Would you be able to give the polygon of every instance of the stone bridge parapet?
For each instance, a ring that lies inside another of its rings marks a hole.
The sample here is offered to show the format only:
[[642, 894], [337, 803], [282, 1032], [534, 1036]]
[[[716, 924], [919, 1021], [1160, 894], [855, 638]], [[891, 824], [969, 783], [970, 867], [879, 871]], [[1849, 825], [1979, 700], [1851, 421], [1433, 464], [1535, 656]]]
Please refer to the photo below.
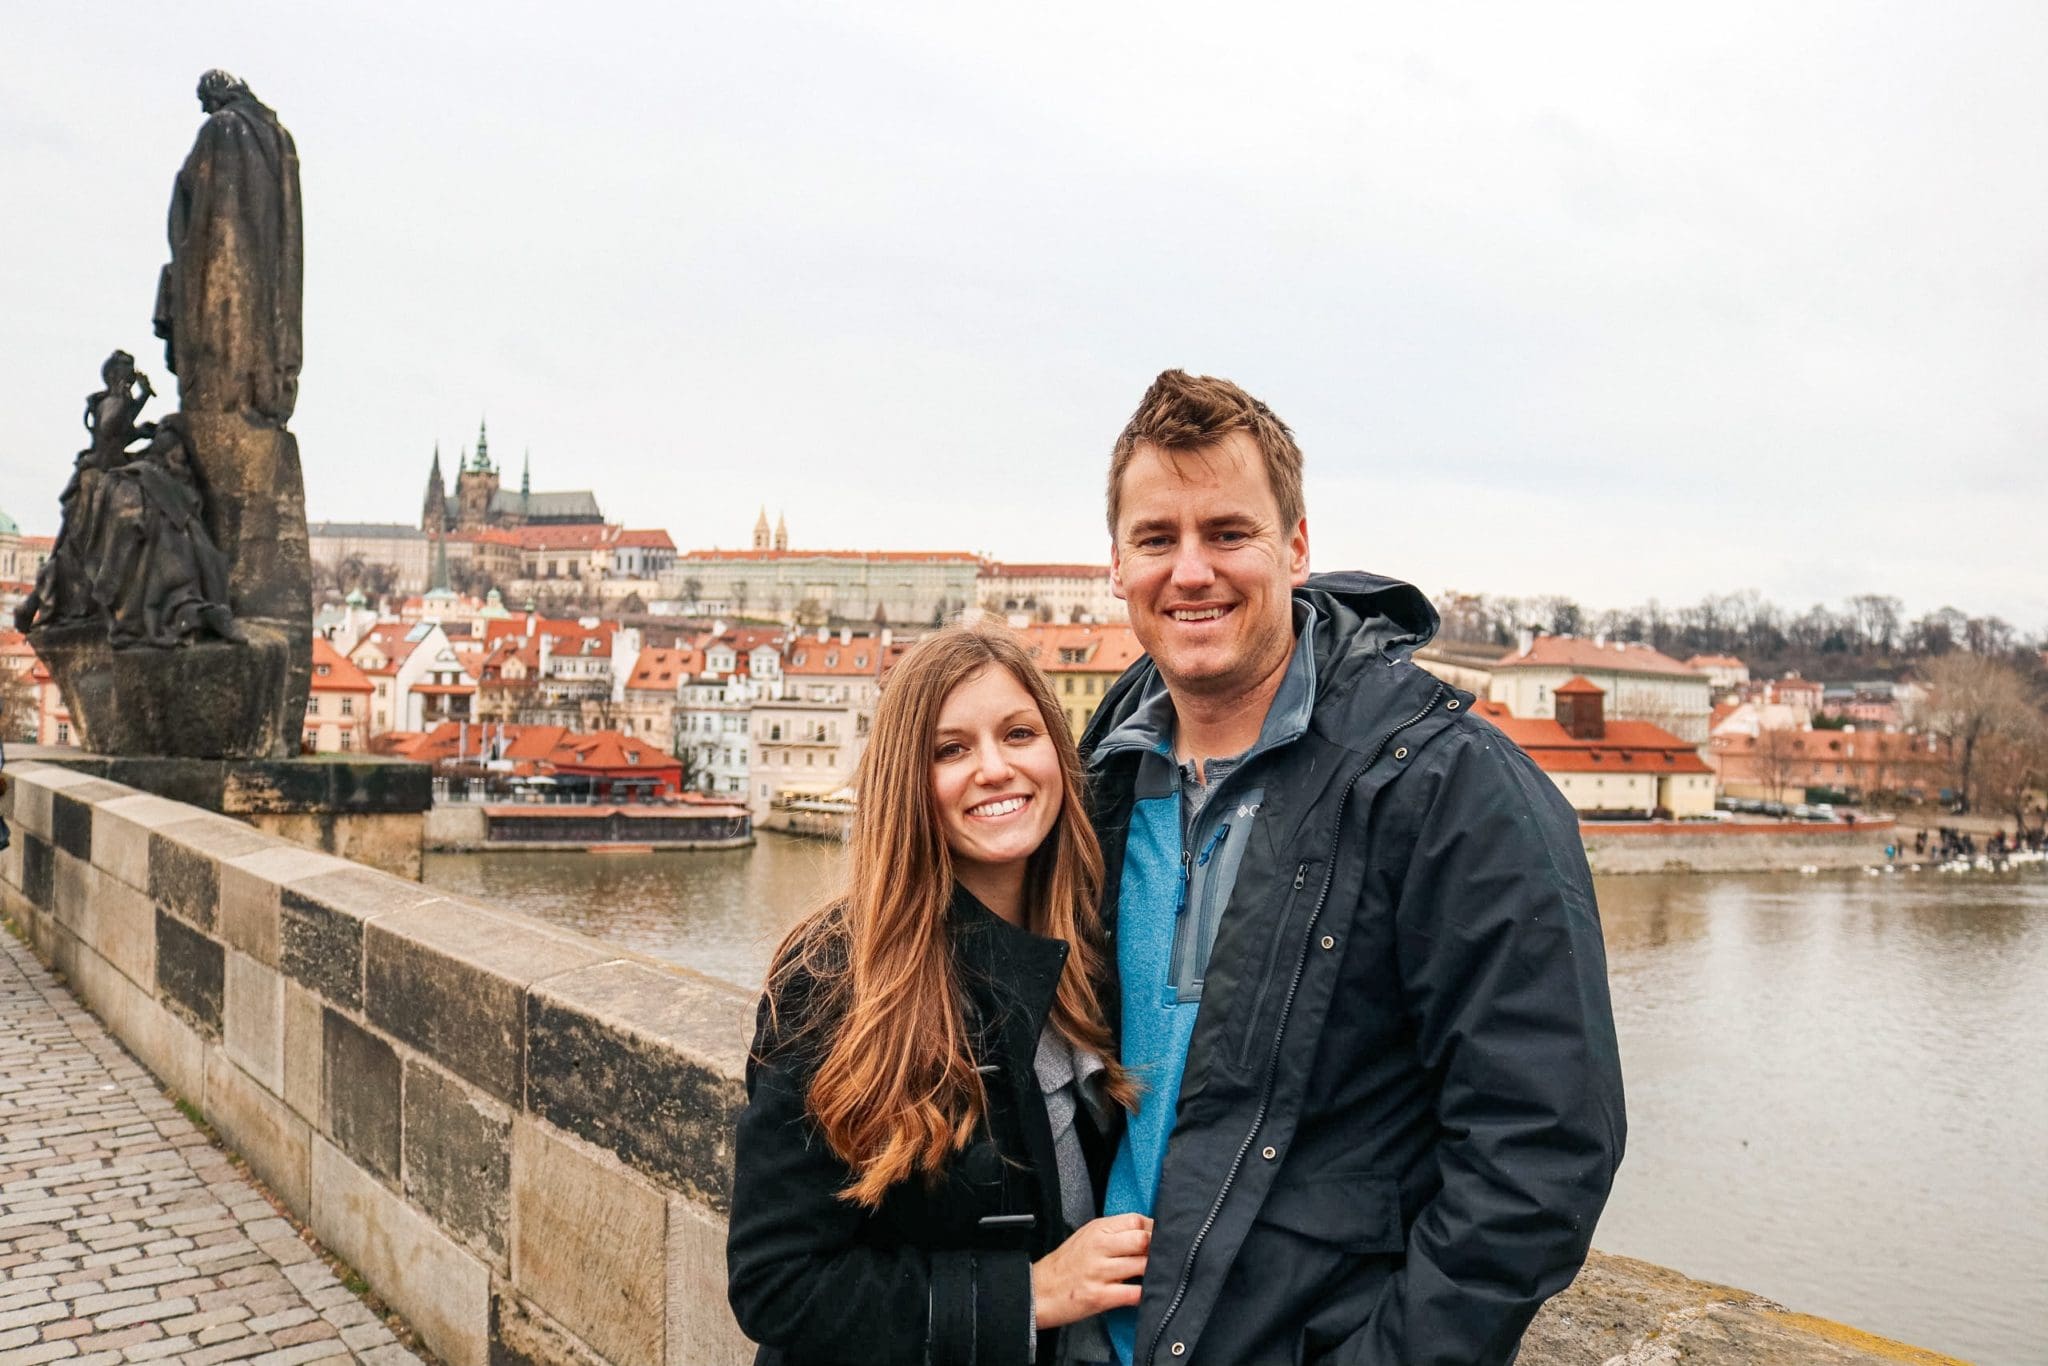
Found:
[[[450, 1366], [574, 1363], [584, 1366], [721, 1366], [752, 1359], [725, 1306], [723, 1240], [752, 997], [745, 990], [269, 835], [234, 820], [51, 763], [13, 766], [3, 809], [16, 834], [0, 861], [0, 904], [115, 1035], [172, 1090], [191, 1103], [326, 1246], [354, 1266]], [[1566, 1363], [1946, 1361], [1634, 1261], [1597, 1256], [1584, 1275], [1540, 1317], [1521, 1360], [1529, 1366]]]

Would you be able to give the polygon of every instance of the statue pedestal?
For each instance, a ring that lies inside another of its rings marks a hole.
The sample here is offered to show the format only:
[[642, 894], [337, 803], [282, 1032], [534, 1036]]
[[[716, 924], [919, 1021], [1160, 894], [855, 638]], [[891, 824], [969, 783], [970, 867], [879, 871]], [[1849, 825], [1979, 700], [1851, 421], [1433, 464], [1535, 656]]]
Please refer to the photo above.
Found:
[[297, 753], [309, 673], [310, 623], [242, 619], [248, 644], [200, 639], [175, 648], [111, 648], [104, 623], [96, 620], [36, 628], [30, 640], [58, 686], [83, 743], [98, 752], [203, 759], [286, 759]]
[[420, 876], [426, 814], [432, 803], [431, 766], [377, 756], [339, 755], [254, 760], [104, 755], [65, 747], [17, 745], [7, 748], [9, 762], [33, 760], [79, 770], [110, 781], [240, 819], [268, 833], [415, 880]]

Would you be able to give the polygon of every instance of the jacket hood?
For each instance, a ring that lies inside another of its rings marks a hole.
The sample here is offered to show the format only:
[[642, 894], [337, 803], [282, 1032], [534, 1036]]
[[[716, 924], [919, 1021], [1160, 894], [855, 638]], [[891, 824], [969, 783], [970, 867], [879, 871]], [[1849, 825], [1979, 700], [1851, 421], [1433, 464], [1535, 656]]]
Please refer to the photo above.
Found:
[[[1337, 689], [1350, 689], [1368, 663], [1406, 657], [1433, 637], [1441, 619], [1422, 591], [1407, 582], [1358, 570], [1313, 575], [1292, 593], [1295, 601], [1314, 610], [1310, 615], [1317, 699], [1325, 698]], [[1164, 683], [1149, 656], [1136, 661], [1111, 688], [1083, 736], [1080, 747], [1085, 762], [1091, 762], [1097, 746], [1140, 707], [1164, 690]]]

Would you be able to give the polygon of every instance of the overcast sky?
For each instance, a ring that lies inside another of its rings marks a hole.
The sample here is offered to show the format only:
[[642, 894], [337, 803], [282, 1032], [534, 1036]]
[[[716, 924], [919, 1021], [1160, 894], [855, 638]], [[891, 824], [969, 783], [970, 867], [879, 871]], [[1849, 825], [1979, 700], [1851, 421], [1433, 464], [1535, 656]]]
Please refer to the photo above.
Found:
[[530, 449], [536, 489], [591, 487], [612, 519], [668, 528], [682, 547], [743, 544], [764, 502], [800, 546], [972, 549], [1012, 559], [1106, 559], [1100, 484], [1107, 448], [1154, 372], [1171, 365], [1238, 379], [1293, 425], [1307, 454], [1313, 562], [1490, 593], [1567, 593], [1594, 607], [1753, 588], [1791, 608], [1871, 590], [2048, 628], [2048, 473], [2048, 5], [2014, 3], [1408, 6], [583, 4], [10, 6], [0, 126], [0, 509], [47, 534], [104, 354], [123, 346], [171, 393], [149, 325], [170, 184], [199, 123], [195, 78], [216, 64], [242, 75], [296, 135], [306, 210], [305, 366], [295, 428], [314, 519], [416, 521], [435, 440], [450, 467], [484, 414], [508, 484]]

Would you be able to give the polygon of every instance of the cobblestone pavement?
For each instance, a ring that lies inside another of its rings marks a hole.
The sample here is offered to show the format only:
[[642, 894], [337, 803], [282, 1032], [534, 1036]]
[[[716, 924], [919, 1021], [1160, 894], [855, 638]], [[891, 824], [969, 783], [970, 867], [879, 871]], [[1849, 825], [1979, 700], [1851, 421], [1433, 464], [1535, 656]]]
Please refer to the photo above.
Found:
[[418, 1366], [419, 1361], [331, 1271], [272, 1204], [169, 1100], [152, 1077], [16, 939], [0, 929], [0, 1366], [96, 1366], [151, 1361], [199, 1366], [226, 1361], [271, 1366], [318, 1361], [358, 1361], [371, 1366]]

